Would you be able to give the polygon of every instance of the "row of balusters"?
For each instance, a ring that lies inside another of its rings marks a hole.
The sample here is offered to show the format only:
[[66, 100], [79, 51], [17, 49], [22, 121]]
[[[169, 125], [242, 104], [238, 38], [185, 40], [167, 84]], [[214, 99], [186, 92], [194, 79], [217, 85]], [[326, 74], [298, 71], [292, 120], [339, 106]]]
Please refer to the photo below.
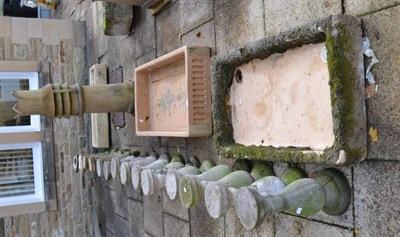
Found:
[[333, 168], [327, 168], [317, 173], [314, 178], [309, 178], [306, 172], [298, 167], [287, 168], [280, 177], [276, 177], [273, 170], [268, 162], [252, 161], [250, 168], [248, 161], [238, 159], [232, 167], [225, 165], [216, 165], [210, 160], [204, 160], [201, 164], [196, 157], [190, 157], [187, 163], [181, 154], [170, 157], [169, 153], [164, 153], [159, 156], [155, 153], [151, 155], [147, 153], [140, 156], [140, 152], [129, 152], [127, 153], [109, 153], [82, 155], [75, 156], [73, 166], [76, 171], [83, 170], [88, 170], [107, 180], [112, 179], [119, 179], [123, 185], [133, 185], [134, 190], [141, 189], [144, 195], [153, 195], [160, 189], [165, 188], [170, 200], [180, 199], [182, 205], [188, 208], [195, 207], [200, 203], [204, 202], [209, 215], [214, 218], [219, 218], [224, 216], [230, 208], [235, 208], [239, 220], [246, 229], [252, 229], [261, 223], [266, 216], [282, 211], [304, 216], [312, 215], [322, 210], [329, 215], [342, 215], [349, 207], [351, 196], [351, 191], [347, 180], [341, 172]]

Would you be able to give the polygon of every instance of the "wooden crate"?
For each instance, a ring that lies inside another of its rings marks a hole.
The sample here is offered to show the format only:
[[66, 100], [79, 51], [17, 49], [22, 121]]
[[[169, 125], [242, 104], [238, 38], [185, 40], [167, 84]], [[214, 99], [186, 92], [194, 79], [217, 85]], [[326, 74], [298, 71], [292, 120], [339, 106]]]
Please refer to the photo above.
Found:
[[136, 132], [138, 136], [158, 136], [181, 137], [193, 137], [208, 136], [212, 133], [211, 114], [211, 97], [210, 74], [210, 49], [207, 47], [191, 47], [185, 46], [143, 65], [135, 69], [135, 108]]

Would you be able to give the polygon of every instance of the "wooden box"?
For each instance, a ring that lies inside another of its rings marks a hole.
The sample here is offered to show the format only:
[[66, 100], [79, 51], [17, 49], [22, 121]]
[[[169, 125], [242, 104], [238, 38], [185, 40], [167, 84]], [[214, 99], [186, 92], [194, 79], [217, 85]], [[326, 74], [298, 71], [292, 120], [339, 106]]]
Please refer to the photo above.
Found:
[[135, 110], [136, 130], [137, 136], [158, 136], [181, 137], [193, 137], [208, 136], [212, 133], [211, 114], [211, 97], [210, 74], [210, 49], [207, 47], [193, 47], [185, 46], [143, 65], [135, 69]]

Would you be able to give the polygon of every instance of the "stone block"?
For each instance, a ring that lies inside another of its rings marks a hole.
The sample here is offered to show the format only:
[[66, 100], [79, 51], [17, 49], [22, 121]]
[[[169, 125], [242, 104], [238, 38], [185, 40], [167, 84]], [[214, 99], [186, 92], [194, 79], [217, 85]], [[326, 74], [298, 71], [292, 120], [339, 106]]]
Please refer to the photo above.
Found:
[[185, 148], [187, 143], [186, 142], [187, 139], [186, 138], [176, 137], [161, 137], [161, 147], [166, 147], [170, 148], [175, 149], [179, 147], [180, 148]]
[[265, 10], [265, 15], [266, 35], [268, 36], [275, 35], [283, 31], [286, 31], [305, 24], [309, 22], [318, 20], [331, 15], [341, 14], [341, 1], [332, 0], [318, 1], [316, 2], [312, 0], [300, 1], [295, 2], [288, 0], [279, 1], [269, 0], [264, 0]]
[[398, 5], [400, 4], [400, 0], [387, 0], [383, 1], [379, 0], [344, 0], [344, 4], [345, 12], [346, 14], [357, 15], [365, 15], [381, 10]]
[[160, 237], [164, 235], [163, 228], [164, 224], [162, 208], [161, 194], [162, 193], [158, 192], [153, 195], [149, 196], [144, 196], [143, 198], [144, 212], [144, 227], [146, 232], [155, 237]]
[[129, 35], [133, 17], [133, 7], [126, 4], [109, 2], [104, 2], [103, 4], [104, 8], [103, 29], [104, 34], [110, 36]]
[[12, 28], [11, 19], [13, 18], [6, 16], [0, 16], [0, 38], [3, 37], [11, 37], [12, 35]]
[[213, 140], [211, 137], [206, 137], [202, 138], [188, 138], [187, 141], [188, 152], [188, 156], [195, 156], [201, 161], [206, 160], [210, 160], [214, 161], [215, 164], [220, 164], [221, 160], [216, 151]]
[[28, 44], [28, 60], [36, 61], [40, 61], [41, 60], [42, 52], [42, 40], [39, 38], [30, 38]]
[[[170, 199], [167, 194], [165, 189], [161, 189], [162, 195], [162, 205], [164, 213], [168, 213], [168, 214], [179, 218], [186, 221], [189, 221], [189, 209], [184, 207], [181, 202], [179, 198], [177, 198], [174, 200], [170, 200]], [[167, 235], [167, 232], [165, 232], [165, 235]], [[163, 224], [166, 225], [166, 223]]]
[[398, 198], [400, 195], [400, 162], [390, 161], [383, 162], [381, 161], [366, 161], [362, 163], [354, 166], [354, 185], [355, 227], [360, 236], [396, 236], [400, 231], [399, 219], [400, 207]]
[[12, 19], [11, 17], [12, 36], [12, 43], [17, 44], [27, 44], [28, 42], [28, 23], [27, 18], [23, 18], [13, 17]]
[[235, 236], [246, 237], [257, 236], [270, 237], [274, 236], [275, 226], [273, 217], [266, 217], [262, 223], [257, 227], [251, 230], [246, 230], [241, 224], [236, 214], [235, 208], [234, 210], [233, 208], [229, 210], [225, 216], [225, 236], [230, 236], [234, 237]]
[[[74, 37], [73, 30], [73, 22], [69, 20], [58, 20], [59, 28], [59, 39], [62, 40], [69, 39], [73, 39], [75, 40], [76, 44], [80, 46], [78, 40], [74, 39]], [[84, 30], [83, 32], [78, 32], [82, 35], [79, 37], [85, 39], [86, 34]], [[80, 23], [82, 26], [82, 22], [84, 27], [84, 25], [83, 21]]]
[[110, 231], [110, 232], [115, 233], [115, 220], [116, 206], [113, 199], [116, 195], [114, 191], [106, 188], [102, 187], [103, 191], [102, 193], [103, 197], [102, 208], [104, 215], [104, 220], [105, 228]]
[[136, 67], [137, 67], [145, 63], [149, 62], [154, 59], [156, 58], [156, 51], [154, 50], [151, 51], [142, 56], [136, 58], [135, 63]]
[[29, 19], [28, 24], [28, 37], [31, 38], [43, 38], [43, 21], [40, 19]]
[[275, 237], [298, 236], [308, 236], [331, 237], [353, 237], [353, 230], [346, 228], [342, 228], [337, 226], [327, 225], [322, 223], [316, 222], [302, 218], [297, 217], [278, 213], [275, 217], [276, 228], [276, 232]]
[[167, 237], [185, 237], [190, 236], [190, 229], [189, 222], [184, 221], [168, 214], [164, 213], [164, 236]]
[[182, 43], [183, 45], [192, 46], [206, 46], [210, 47], [212, 51], [215, 51], [215, 38], [214, 25], [214, 21], [212, 20], [196, 28], [195, 28], [182, 36]]
[[46, 19], [47, 20], [43, 20], [43, 44], [50, 45], [55, 45], [59, 44], [59, 25], [58, 20]]
[[[74, 41], [74, 45], [77, 46], [85, 46], [86, 44], [86, 25], [85, 21], [73, 21], [72, 24], [73, 35], [72, 36]], [[67, 35], [64, 36], [68, 39], [72, 38], [71, 37], [69, 31]]]
[[218, 53], [225, 52], [244, 45], [262, 38], [265, 36], [265, 27], [263, 7], [263, 0], [237, 0], [229, 1], [217, 0], [214, 1], [215, 19], [216, 45], [217, 51]]
[[195, 237], [220, 237], [225, 236], [224, 229], [224, 218], [214, 219], [210, 217], [207, 211], [204, 203], [201, 203], [195, 207], [190, 209], [190, 236]]
[[149, 11], [143, 8], [134, 8], [134, 34], [133, 36], [134, 40], [133, 45], [134, 43], [134, 49], [137, 56], [142, 56], [154, 50], [156, 46], [155, 29], [155, 22], [154, 18]]
[[182, 33], [180, 29], [179, 5], [175, 3], [170, 5], [170, 7], [166, 9], [156, 17], [156, 22], [157, 56], [158, 57], [162, 56], [172, 51], [181, 47], [180, 34]]
[[115, 236], [124, 236], [128, 237], [130, 234], [129, 225], [129, 221], [123, 218], [118, 215], [115, 216], [116, 222], [116, 231]]
[[180, 26], [181, 32], [184, 33], [188, 32], [209, 21], [214, 18], [213, 4], [212, 0], [195, 1], [178, 1], [179, 6]]
[[28, 45], [26, 44], [13, 44], [12, 47], [12, 59], [15, 60], [24, 61], [28, 60]]
[[144, 228], [144, 214], [143, 203], [138, 202], [134, 200], [129, 199], [128, 202], [129, 223], [129, 234], [128, 236], [136, 237], [137, 236], [144, 236], [145, 231]]
[[400, 47], [398, 43], [400, 36], [399, 24], [397, 19], [400, 14], [400, 5], [366, 16], [362, 18], [365, 29], [364, 32], [371, 42], [371, 47], [380, 62], [372, 67], [372, 73], [379, 84], [378, 96], [367, 100], [367, 104], [368, 128], [373, 127], [379, 131], [379, 141], [375, 142], [369, 141], [368, 152], [368, 159], [400, 160], [400, 106], [398, 106], [398, 98], [400, 87], [399, 73], [400, 55]]

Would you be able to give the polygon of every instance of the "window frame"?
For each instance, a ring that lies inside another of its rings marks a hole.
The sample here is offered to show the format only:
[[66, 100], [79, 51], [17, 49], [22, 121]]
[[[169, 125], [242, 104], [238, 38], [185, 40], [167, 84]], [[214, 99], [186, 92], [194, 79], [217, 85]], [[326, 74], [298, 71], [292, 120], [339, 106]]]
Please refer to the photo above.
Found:
[[[28, 79], [29, 81], [29, 90], [32, 90], [39, 89], [39, 77], [38, 72], [28, 72], [20, 71], [22, 72], [10, 71], [1, 71], [0, 74], [0, 79]], [[10, 126], [0, 126], [0, 133], [11, 133], [30, 132], [34, 132], [41, 131], [41, 128], [40, 115], [30, 115], [30, 119], [31, 123], [30, 125]]]
[[4, 206], [8, 206], [24, 204], [28, 204], [40, 202], [44, 202], [45, 200], [44, 182], [43, 161], [42, 157], [43, 153], [41, 141], [35, 142], [11, 143], [0, 143], [0, 150], [21, 149], [32, 148], [34, 171], [34, 180], [35, 192], [34, 194], [22, 195], [7, 197], [0, 197], [0, 207]]

